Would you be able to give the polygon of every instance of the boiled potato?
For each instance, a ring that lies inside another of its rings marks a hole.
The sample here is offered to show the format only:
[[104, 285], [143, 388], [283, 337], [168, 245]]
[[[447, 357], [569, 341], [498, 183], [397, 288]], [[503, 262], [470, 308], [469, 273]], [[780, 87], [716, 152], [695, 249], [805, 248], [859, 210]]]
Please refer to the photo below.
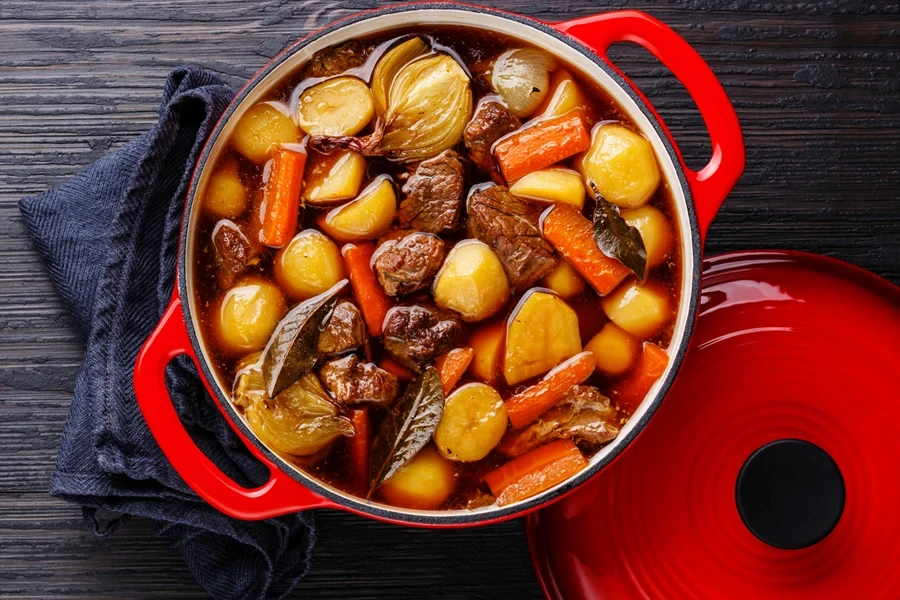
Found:
[[353, 136], [367, 125], [374, 115], [374, 100], [368, 86], [360, 79], [348, 75], [327, 80], [309, 88], [302, 93], [299, 100], [298, 115], [299, 127], [309, 135], [321, 136]]
[[226, 292], [212, 315], [212, 322], [217, 335], [224, 348], [234, 353], [244, 353], [259, 350], [265, 346], [280, 320], [286, 312], [286, 303], [277, 286], [262, 279], [248, 278]]
[[509, 287], [507, 278], [500, 260], [486, 244], [476, 240], [464, 240], [456, 245], [450, 252], [436, 277], [433, 289], [435, 302], [439, 307], [456, 312], [466, 321], [473, 322], [480, 321], [494, 314], [505, 305], [509, 295]]
[[642, 284], [632, 283], [620, 287], [601, 300], [601, 306], [611, 321], [627, 332], [642, 339], [647, 339], [655, 333], [672, 318], [672, 311], [669, 298], [665, 291], [652, 284]]
[[238, 160], [233, 156], [229, 155], [220, 161], [211, 175], [203, 197], [203, 205], [209, 212], [218, 217], [233, 219], [241, 215], [247, 208], [249, 194], [240, 177]]
[[412, 509], [431, 510], [439, 508], [453, 492], [456, 484], [456, 475], [453, 463], [444, 458], [430, 443], [419, 451], [413, 459], [379, 487], [380, 492], [389, 503], [395, 506]]
[[300, 132], [290, 115], [288, 110], [283, 104], [272, 102], [265, 102], [253, 106], [247, 110], [238, 122], [231, 139], [234, 148], [241, 154], [251, 161], [258, 164], [264, 164], [269, 157], [269, 153], [272, 148], [281, 144], [296, 143], [300, 140]]
[[660, 183], [660, 170], [652, 146], [646, 138], [622, 125], [615, 123], [608, 123], [596, 127], [593, 132], [591, 146], [580, 162], [580, 167], [588, 192], [592, 193], [590, 186], [591, 181], [595, 184], [600, 194], [607, 200], [623, 208], [636, 208], [646, 204]]
[[308, 229], [299, 233], [285, 246], [279, 250], [274, 261], [274, 274], [279, 285], [294, 301], [303, 301], [326, 291], [344, 278], [344, 265], [341, 253], [336, 244], [324, 234], [314, 229]]
[[579, 294], [584, 290], [586, 285], [584, 280], [572, 266], [565, 259], [560, 259], [554, 268], [542, 280], [543, 285], [557, 293], [562, 299], [568, 299]]
[[631, 368], [641, 349], [641, 342], [636, 338], [613, 323], [607, 323], [584, 347], [593, 353], [597, 366], [597, 371], [604, 374], [614, 376], [623, 374]]
[[343, 242], [371, 239], [375, 237], [390, 225], [396, 212], [396, 194], [393, 183], [388, 177], [383, 176], [376, 179], [362, 191], [357, 198], [326, 213], [320, 221], [320, 225], [325, 232], [338, 241]]
[[433, 437], [439, 451], [447, 458], [458, 461], [469, 462], [477, 461], [485, 457], [499, 442], [506, 431], [508, 419], [505, 405], [500, 395], [493, 387], [480, 383], [471, 383], [461, 387], [446, 398], [442, 415]]
[[544, 373], [582, 351], [577, 314], [563, 300], [551, 293], [540, 291], [532, 291], [525, 295], [509, 319], [503, 368], [507, 384], [512, 385]]
[[314, 154], [307, 165], [303, 193], [304, 200], [311, 205], [329, 205], [355, 197], [358, 193], [366, 172], [366, 160], [361, 154], [351, 151], [344, 151], [328, 155]]
[[584, 183], [578, 173], [569, 169], [554, 167], [532, 172], [518, 179], [510, 188], [510, 192], [517, 196], [550, 203], [566, 203], [571, 204], [580, 210], [584, 207], [585, 195]]
[[500, 373], [507, 325], [505, 321], [498, 321], [481, 325], [470, 337], [468, 344], [475, 351], [468, 371], [475, 377], [488, 384], [493, 383]]
[[664, 215], [657, 209], [651, 206], [644, 206], [636, 209], [625, 209], [621, 211], [621, 215], [629, 225], [636, 227], [640, 232], [646, 251], [648, 268], [653, 268], [665, 262], [672, 250], [674, 238], [671, 225]]
[[543, 117], [550, 118], [560, 116], [576, 108], [584, 108], [587, 104], [587, 100], [572, 77], [570, 73], [563, 69], [555, 71], [550, 86], [551, 91], [543, 105], [539, 110], [539, 114]]

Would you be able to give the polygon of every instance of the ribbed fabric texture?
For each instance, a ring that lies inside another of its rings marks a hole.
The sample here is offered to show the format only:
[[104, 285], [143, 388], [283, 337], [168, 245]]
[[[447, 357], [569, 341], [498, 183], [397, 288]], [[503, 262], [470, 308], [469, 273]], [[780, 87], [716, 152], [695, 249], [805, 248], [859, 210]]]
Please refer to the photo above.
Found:
[[[158, 124], [150, 131], [45, 193], [20, 200], [21, 212], [52, 279], [87, 343], [49, 493], [81, 505], [88, 524], [97, 535], [108, 535], [123, 525], [131, 514], [150, 518], [157, 532], [181, 551], [198, 582], [216, 599], [282, 599], [307, 571], [315, 533], [312, 514], [298, 514], [261, 522], [243, 522], [225, 516], [201, 501], [171, 468], [147, 428], [135, 400], [132, 375], [138, 351], [163, 314], [172, 293], [183, 204], [193, 167], [206, 138], [235, 93], [215, 76], [200, 69], [185, 67], [174, 70], [166, 82]], [[192, 363], [185, 358], [170, 365], [167, 380], [175, 406], [195, 442], [228, 474], [243, 485], [259, 485], [267, 479], [267, 470], [248, 453], [205, 391]], [[102, 525], [94, 516], [98, 507], [118, 512], [124, 516]]]

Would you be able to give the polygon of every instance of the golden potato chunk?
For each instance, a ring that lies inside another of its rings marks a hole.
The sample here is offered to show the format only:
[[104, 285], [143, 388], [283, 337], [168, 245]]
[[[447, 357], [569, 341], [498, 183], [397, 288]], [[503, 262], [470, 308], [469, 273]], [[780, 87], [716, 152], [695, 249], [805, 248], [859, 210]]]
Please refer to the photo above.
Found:
[[306, 203], [317, 206], [329, 205], [353, 198], [358, 194], [366, 172], [366, 160], [361, 154], [351, 151], [343, 151], [328, 155], [313, 153], [306, 167], [304, 186], [302, 196]]
[[584, 108], [588, 101], [569, 72], [563, 69], [559, 69], [554, 73], [550, 83], [551, 92], [545, 100], [543, 106], [539, 108], [539, 115], [549, 118], [560, 116], [576, 108]]
[[299, 233], [285, 246], [279, 250], [274, 261], [274, 274], [279, 285], [293, 301], [302, 301], [327, 291], [345, 277], [342, 255], [336, 244], [324, 234], [314, 229], [308, 229]]
[[502, 320], [482, 325], [473, 333], [469, 340], [468, 345], [475, 351], [468, 371], [476, 378], [486, 383], [491, 384], [498, 378], [502, 367], [503, 352], [507, 326], [506, 321]]
[[425, 510], [432, 510], [441, 507], [454, 490], [456, 483], [456, 473], [453, 463], [444, 458], [430, 443], [422, 449], [408, 464], [403, 467], [382, 485], [379, 489], [384, 498], [392, 505], [405, 508]]
[[447, 458], [458, 461], [471, 462], [484, 458], [499, 443], [507, 428], [507, 414], [506, 407], [500, 395], [493, 387], [480, 383], [470, 383], [461, 387], [446, 398], [442, 415], [433, 437], [439, 451]]
[[643, 284], [631, 283], [620, 287], [601, 300], [601, 306], [611, 321], [627, 332], [639, 338], [645, 340], [654, 334], [672, 318], [672, 310], [669, 298], [666, 291], [652, 284]]
[[248, 278], [226, 292], [212, 314], [212, 324], [215, 332], [222, 345], [228, 352], [243, 353], [259, 350], [265, 346], [278, 323], [286, 311], [285, 301], [277, 286], [262, 279]]
[[604, 198], [623, 208], [636, 208], [645, 204], [657, 188], [661, 180], [660, 170], [652, 146], [646, 138], [622, 125], [615, 123], [598, 125], [593, 131], [591, 146], [580, 162], [581, 171], [588, 192], [592, 193], [590, 182], [594, 183]]
[[504, 375], [508, 385], [512, 385], [547, 372], [561, 363], [582, 351], [577, 314], [563, 300], [551, 293], [539, 291], [531, 291], [524, 296], [508, 321], [504, 362]]
[[672, 227], [666, 217], [657, 209], [651, 206], [644, 206], [636, 209], [625, 209], [621, 211], [621, 215], [629, 225], [636, 227], [639, 231], [643, 240], [647, 256], [647, 268], [653, 268], [665, 262], [672, 250], [674, 238]]
[[346, 242], [370, 239], [374, 238], [391, 224], [396, 211], [396, 194], [393, 183], [386, 175], [377, 178], [361, 192], [357, 198], [348, 203], [333, 209], [324, 215], [319, 224], [325, 232], [337, 241]]
[[597, 365], [597, 371], [604, 374], [614, 376], [623, 374], [630, 369], [641, 349], [641, 342], [636, 338], [613, 323], [608, 323], [585, 345], [585, 349], [592, 352]]
[[231, 138], [231, 143], [237, 151], [251, 161], [257, 164], [263, 164], [268, 160], [271, 149], [281, 144], [296, 143], [300, 140], [300, 132], [290, 115], [289, 110], [283, 104], [274, 102], [265, 102], [253, 106], [245, 112], [237, 124]]
[[473, 322], [480, 321], [494, 314], [505, 305], [509, 295], [509, 284], [503, 267], [499, 259], [487, 245], [477, 240], [464, 240], [456, 245], [447, 256], [441, 269], [437, 274], [433, 288], [435, 302], [439, 307], [457, 312], [465, 321]]
[[368, 86], [360, 79], [350, 76], [342, 76], [324, 81], [309, 88], [302, 93], [299, 100], [298, 121], [300, 128], [308, 134], [318, 136], [351, 136], [356, 134], [366, 126], [374, 115], [374, 100]]
[[517, 196], [550, 203], [566, 203], [571, 204], [580, 210], [584, 207], [585, 195], [585, 189], [584, 184], [579, 174], [573, 170], [556, 167], [552, 167], [532, 172], [517, 180], [510, 188], [510, 192]]
[[211, 213], [217, 217], [232, 219], [237, 218], [246, 210], [249, 194], [240, 177], [238, 160], [233, 155], [229, 155], [220, 161], [211, 175], [206, 187], [203, 197], [203, 206]]
[[568, 299], [577, 295], [584, 291], [586, 285], [584, 280], [572, 266], [565, 259], [560, 259], [554, 269], [542, 278], [542, 284], [555, 292], [563, 299]]

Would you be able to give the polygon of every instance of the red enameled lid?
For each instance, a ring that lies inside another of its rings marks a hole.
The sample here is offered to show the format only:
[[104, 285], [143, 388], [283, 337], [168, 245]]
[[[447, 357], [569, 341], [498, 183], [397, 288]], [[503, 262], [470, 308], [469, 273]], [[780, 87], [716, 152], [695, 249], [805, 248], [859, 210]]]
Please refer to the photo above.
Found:
[[642, 434], [624, 454], [579, 491], [528, 518], [529, 541], [537, 574], [548, 598], [572, 600], [691, 599], [900, 599], [900, 288], [858, 268], [828, 258], [790, 252], [768, 251], [729, 254], [705, 260], [700, 313], [691, 347], [676, 384]]

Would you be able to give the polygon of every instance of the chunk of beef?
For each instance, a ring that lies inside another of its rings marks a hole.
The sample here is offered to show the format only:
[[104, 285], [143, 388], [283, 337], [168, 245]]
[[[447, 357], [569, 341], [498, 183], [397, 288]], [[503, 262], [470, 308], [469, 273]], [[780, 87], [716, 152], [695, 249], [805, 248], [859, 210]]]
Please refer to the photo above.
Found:
[[386, 314], [383, 331], [384, 347], [398, 363], [415, 371], [420, 371], [440, 355], [454, 347], [461, 332], [461, 324], [451, 317], [446, 316], [435, 309], [416, 305], [394, 307]]
[[465, 128], [463, 136], [464, 142], [469, 151], [469, 156], [475, 166], [499, 181], [499, 177], [491, 150], [494, 143], [503, 136], [521, 127], [521, 121], [499, 102], [491, 100], [479, 103], [474, 115]]
[[615, 439], [619, 432], [616, 410], [611, 406], [609, 399], [593, 386], [574, 386], [556, 406], [548, 410], [536, 421], [523, 430], [508, 434], [498, 448], [505, 454], [512, 457], [521, 455], [536, 447], [554, 440], [568, 438], [583, 446], [597, 448]]
[[211, 233], [215, 252], [214, 269], [219, 286], [223, 289], [231, 288], [235, 283], [239, 275], [260, 262], [263, 251], [260, 245], [252, 243], [248, 237], [242, 232], [239, 226], [230, 220], [225, 219], [218, 222]]
[[406, 294], [425, 288], [429, 285], [440, 268], [445, 256], [445, 249], [443, 241], [435, 235], [421, 232], [413, 232], [400, 239], [391, 239], [384, 242], [378, 249], [373, 258], [373, 267], [380, 283], [388, 295], [395, 296]]
[[458, 229], [466, 190], [466, 169], [461, 157], [454, 151], [448, 150], [435, 157], [424, 161], [418, 165], [415, 173], [407, 181], [401, 189], [406, 196], [400, 203], [397, 215], [399, 225], [428, 233], [438, 233]]
[[362, 66], [368, 57], [369, 49], [354, 39], [343, 44], [326, 48], [314, 54], [304, 69], [302, 78], [311, 77], [329, 77], [343, 73], [348, 70]]
[[556, 261], [552, 247], [543, 238], [539, 229], [539, 219], [543, 208], [520, 199], [501, 186], [492, 186], [472, 192], [469, 201], [469, 225], [474, 236], [492, 248], [502, 263], [512, 286], [522, 288], [530, 286], [554, 268]]
[[325, 357], [339, 355], [363, 346], [366, 341], [366, 328], [359, 309], [351, 302], [345, 301], [340, 303], [335, 307], [329, 320], [319, 336], [318, 343], [318, 351], [320, 356]]
[[324, 364], [320, 370], [319, 374], [325, 386], [340, 404], [344, 405], [371, 404], [384, 407], [388, 407], [397, 397], [399, 390], [399, 382], [396, 376], [382, 369], [371, 363], [362, 363], [356, 355], [349, 355], [342, 358], [332, 360]]

